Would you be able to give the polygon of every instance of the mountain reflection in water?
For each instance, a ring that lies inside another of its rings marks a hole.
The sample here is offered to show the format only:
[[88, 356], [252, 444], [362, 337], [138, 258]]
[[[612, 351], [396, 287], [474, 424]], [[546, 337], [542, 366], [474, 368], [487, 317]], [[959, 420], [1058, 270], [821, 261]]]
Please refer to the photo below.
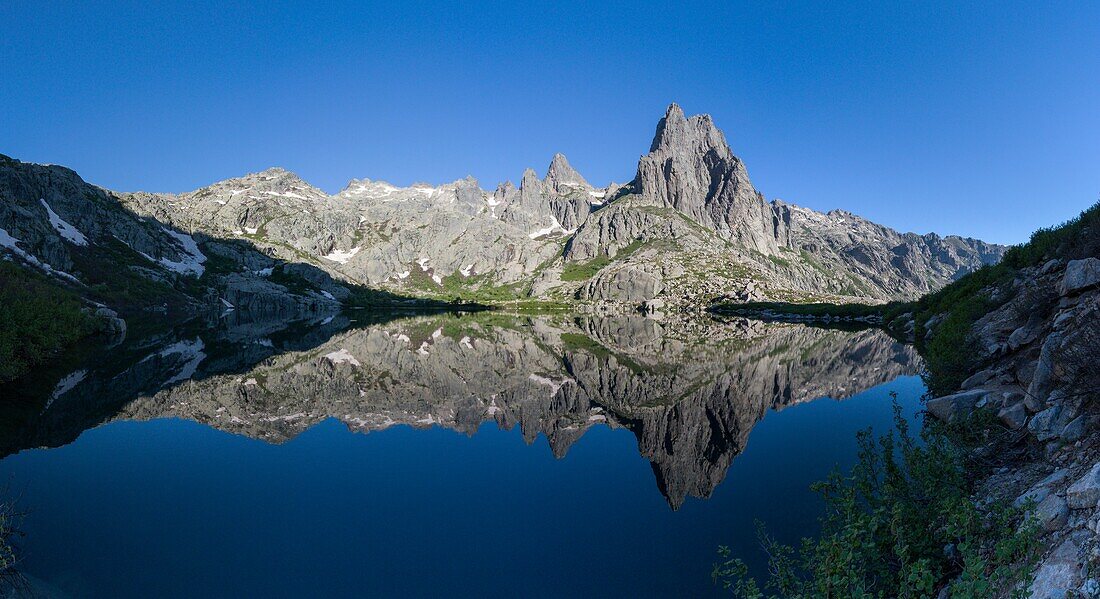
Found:
[[735, 319], [672, 319], [661, 321], [639, 317], [515, 316], [498, 313], [410, 315], [350, 314], [298, 324], [253, 322], [232, 315], [215, 326], [145, 336], [61, 372], [46, 373], [7, 390], [0, 450], [5, 456], [27, 448], [69, 444], [85, 430], [112, 421], [177, 417], [270, 443], [284, 443], [325, 419], [336, 418], [354, 432], [367, 433], [402, 424], [418, 428], [438, 426], [473, 435], [483, 423], [492, 421], [505, 430], [517, 426], [530, 444], [542, 432], [555, 456], [561, 457], [593, 426], [628, 429], [636, 438], [639, 453], [651, 462], [658, 489], [675, 510], [689, 497], [708, 498], [746, 445], [750, 431], [769, 411], [823, 397], [842, 399], [918, 370], [916, 352], [876, 329], [846, 331]]

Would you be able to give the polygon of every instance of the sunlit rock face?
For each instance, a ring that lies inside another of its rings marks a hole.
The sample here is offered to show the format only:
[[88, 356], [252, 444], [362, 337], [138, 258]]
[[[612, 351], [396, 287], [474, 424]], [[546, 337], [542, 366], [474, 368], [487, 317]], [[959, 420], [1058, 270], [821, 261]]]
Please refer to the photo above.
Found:
[[447, 428], [472, 435], [487, 421], [506, 429], [518, 426], [529, 443], [541, 433], [559, 458], [592, 426], [625, 427], [637, 437], [639, 452], [652, 463], [658, 487], [674, 509], [689, 496], [706, 498], [723, 479], [732, 461], [744, 450], [750, 430], [770, 410], [822, 397], [843, 398], [917, 370], [916, 353], [877, 330], [843, 331], [742, 320], [655, 320], [632, 316], [608, 318], [568, 317], [526, 318], [492, 313], [400, 317], [368, 324], [340, 316], [288, 327], [280, 323], [235, 322], [195, 333], [182, 332], [123, 350], [114, 364], [67, 374], [76, 384], [59, 382], [19, 446], [54, 445], [70, 442], [80, 431], [105, 421], [179, 417], [272, 443], [284, 442], [323, 420], [335, 417], [356, 433], [369, 433], [397, 425]]

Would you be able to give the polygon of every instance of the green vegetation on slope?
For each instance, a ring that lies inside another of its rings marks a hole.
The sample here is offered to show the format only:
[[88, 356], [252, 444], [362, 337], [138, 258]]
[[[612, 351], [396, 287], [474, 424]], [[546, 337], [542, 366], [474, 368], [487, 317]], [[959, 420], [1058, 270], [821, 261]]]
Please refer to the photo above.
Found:
[[602, 269], [616, 260], [622, 260], [629, 256], [643, 246], [644, 240], [634, 240], [615, 254], [614, 258], [602, 255], [585, 262], [568, 262], [564, 265], [560, 280], [570, 282], [588, 280]]
[[769, 577], [762, 586], [749, 576], [747, 566], [724, 546], [719, 548], [721, 562], [714, 565], [713, 579], [738, 598], [780, 597], [805, 599], [823, 597], [848, 598], [931, 597], [950, 581], [951, 596], [975, 598], [996, 597], [1007, 589], [1026, 589], [1039, 557], [1038, 524], [1023, 514], [1030, 506], [1015, 508], [1004, 502], [978, 507], [971, 498], [973, 489], [965, 467], [964, 454], [940, 427], [924, 426], [920, 443], [910, 435], [907, 423], [895, 405], [896, 432], [875, 440], [867, 430], [859, 434], [859, 460], [846, 477], [836, 473], [814, 486], [827, 504], [820, 537], [803, 539], [800, 551], [772, 540], [760, 524], [759, 537], [769, 559]]
[[10, 380], [20, 376], [68, 346], [93, 332], [95, 328], [95, 320], [84, 312], [77, 295], [45, 276], [0, 259], [0, 381]]
[[[1038, 266], [1054, 258], [1066, 260], [1100, 256], [1100, 202], [1060, 226], [1038, 229], [1027, 243], [1009, 249], [1001, 263], [985, 267], [965, 276], [936, 292], [923, 296], [913, 307], [917, 342], [923, 341], [925, 328], [933, 317], [943, 315], [930, 341], [919, 348], [927, 364], [926, 384], [935, 396], [957, 391], [962, 381], [982, 367], [972, 328], [975, 322], [1011, 298], [1008, 292], [1010, 283], [1020, 269]], [[999, 289], [1006, 293], [994, 294]]]

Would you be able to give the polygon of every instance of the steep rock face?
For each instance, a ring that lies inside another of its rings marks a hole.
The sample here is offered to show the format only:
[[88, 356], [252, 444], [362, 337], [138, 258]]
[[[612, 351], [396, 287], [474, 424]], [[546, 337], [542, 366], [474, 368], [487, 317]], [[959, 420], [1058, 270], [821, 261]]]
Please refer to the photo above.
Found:
[[714, 229], [724, 238], [735, 240], [739, 245], [769, 255], [776, 254], [780, 245], [785, 245], [786, 231], [763, 196], [754, 188], [740, 159], [733, 155], [721, 131], [717, 129], [709, 115], [698, 115], [687, 119], [679, 105], [672, 104], [659, 124], [649, 153], [640, 159], [635, 184], [642, 197], [684, 213], [697, 222]]

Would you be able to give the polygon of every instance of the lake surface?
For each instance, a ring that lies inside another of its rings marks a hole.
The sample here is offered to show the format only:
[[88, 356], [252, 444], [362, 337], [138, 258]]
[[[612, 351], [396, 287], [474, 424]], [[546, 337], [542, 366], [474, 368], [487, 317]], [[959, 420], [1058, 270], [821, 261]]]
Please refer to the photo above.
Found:
[[916, 353], [877, 330], [844, 331], [734, 319], [655, 320], [638, 317], [517, 317], [498, 314], [376, 315], [352, 314], [310, 323], [261, 323], [230, 314], [217, 325], [149, 333], [0, 391], [0, 476], [5, 492], [26, 515], [17, 548], [31, 586], [46, 596], [102, 597], [197, 596], [717, 596], [709, 575], [718, 544], [728, 545], [758, 572], [763, 568], [753, 522], [762, 519], [779, 540], [793, 542], [813, 532], [822, 506], [808, 485], [855, 460], [857, 430], [891, 428], [893, 392], [908, 418], [915, 418], [922, 392]]

